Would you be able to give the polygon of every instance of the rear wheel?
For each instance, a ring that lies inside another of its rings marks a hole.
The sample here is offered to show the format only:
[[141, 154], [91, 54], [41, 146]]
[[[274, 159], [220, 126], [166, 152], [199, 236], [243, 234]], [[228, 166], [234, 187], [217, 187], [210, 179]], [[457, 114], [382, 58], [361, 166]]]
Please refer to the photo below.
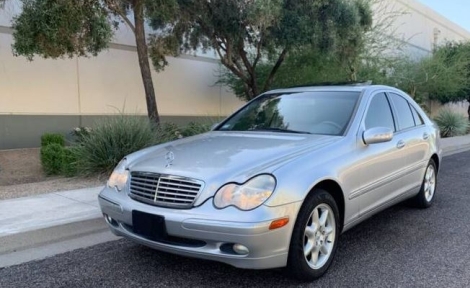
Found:
[[420, 191], [415, 197], [413, 201], [414, 206], [421, 208], [427, 208], [431, 206], [433, 202], [436, 190], [437, 180], [437, 170], [435, 162], [431, 159], [428, 164], [423, 180]]
[[293, 232], [289, 252], [288, 265], [287, 267], [290, 273], [295, 277], [302, 280], [311, 281], [320, 277], [327, 271], [333, 260], [337, 247], [338, 237], [340, 232], [339, 217], [339, 212], [335, 201], [329, 193], [321, 189], [315, 189], [308, 197], [305, 201], [299, 213]]

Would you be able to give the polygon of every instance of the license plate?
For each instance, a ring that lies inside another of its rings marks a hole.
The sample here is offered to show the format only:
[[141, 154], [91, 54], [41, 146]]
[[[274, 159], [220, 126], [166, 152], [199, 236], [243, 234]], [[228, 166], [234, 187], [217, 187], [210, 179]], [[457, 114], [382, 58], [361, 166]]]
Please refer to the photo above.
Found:
[[150, 214], [144, 212], [138, 211], [132, 211], [133, 227], [134, 233], [138, 234], [152, 240], [160, 240], [165, 238], [166, 234], [165, 221], [163, 216]]

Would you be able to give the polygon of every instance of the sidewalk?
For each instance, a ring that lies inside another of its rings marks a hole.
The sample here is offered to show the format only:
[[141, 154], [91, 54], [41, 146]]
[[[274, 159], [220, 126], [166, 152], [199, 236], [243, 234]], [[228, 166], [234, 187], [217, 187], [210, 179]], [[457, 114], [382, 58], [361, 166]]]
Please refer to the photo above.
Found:
[[4, 236], [29, 231], [61, 225], [74, 222], [78, 222], [100, 217], [102, 215], [99, 208], [97, 197], [102, 187], [93, 188], [51, 193], [34, 196], [11, 199], [0, 201], [0, 239]]
[[[0, 244], [1, 242], [1, 237], [12, 235], [18, 233], [53, 227], [70, 223], [74, 223], [103, 217], [99, 208], [97, 197], [102, 187], [96, 187], [94, 188], [52, 193], [35, 196], [12, 199], [0, 201]], [[441, 139], [444, 157], [456, 153], [470, 150], [470, 135]]]

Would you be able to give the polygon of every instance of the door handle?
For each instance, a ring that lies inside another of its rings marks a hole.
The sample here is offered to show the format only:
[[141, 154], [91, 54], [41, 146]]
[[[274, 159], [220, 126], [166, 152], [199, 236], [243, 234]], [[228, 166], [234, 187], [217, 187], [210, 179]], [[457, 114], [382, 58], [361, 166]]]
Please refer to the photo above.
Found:
[[405, 142], [402, 140], [401, 140], [397, 142], [397, 148], [400, 149], [404, 147], [405, 146]]
[[429, 138], [429, 134], [425, 132], [423, 135], [423, 139], [426, 140]]

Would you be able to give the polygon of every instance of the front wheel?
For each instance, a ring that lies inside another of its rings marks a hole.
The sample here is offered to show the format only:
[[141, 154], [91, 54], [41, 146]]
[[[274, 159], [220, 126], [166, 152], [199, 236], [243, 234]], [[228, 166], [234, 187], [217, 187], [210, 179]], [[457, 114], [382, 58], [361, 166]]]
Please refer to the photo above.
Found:
[[329, 193], [321, 189], [317, 189], [308, 196], [299, 212], [294, 228], [291, 240], [287, 268], [292, 275], [301, 280], [312, 281], [320, 277], [327, 271], [333, 260], [337, 247], [338, 238], [340, 233], [339, 216], [339, 212], [335, 201]]

